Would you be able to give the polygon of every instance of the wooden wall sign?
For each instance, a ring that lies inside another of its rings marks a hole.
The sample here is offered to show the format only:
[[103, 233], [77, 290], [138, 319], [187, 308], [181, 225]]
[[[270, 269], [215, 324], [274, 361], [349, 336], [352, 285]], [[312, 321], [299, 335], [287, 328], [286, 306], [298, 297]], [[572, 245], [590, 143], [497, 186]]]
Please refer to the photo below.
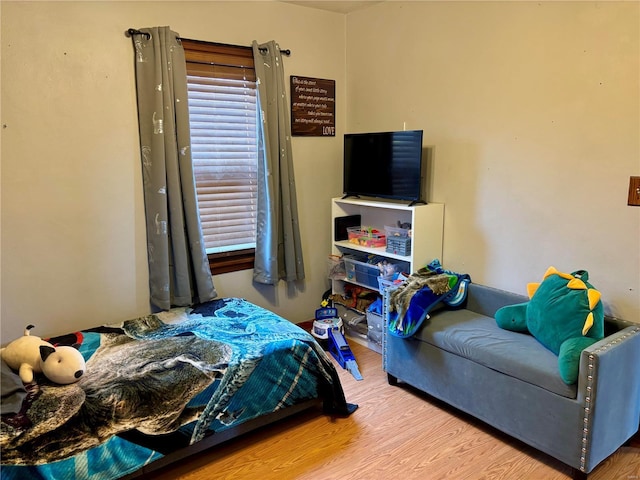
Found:
[[330, 80], [296, 76], [290, 76], [291, 98], [291, 122], [292, 136], [335, 136], [335, 80]]

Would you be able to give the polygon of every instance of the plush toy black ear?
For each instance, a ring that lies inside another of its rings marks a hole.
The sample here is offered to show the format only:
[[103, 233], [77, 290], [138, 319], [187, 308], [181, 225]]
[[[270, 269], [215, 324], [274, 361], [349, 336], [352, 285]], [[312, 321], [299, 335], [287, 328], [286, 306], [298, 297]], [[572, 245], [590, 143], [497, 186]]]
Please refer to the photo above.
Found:
[[40, 355], [43, 362], [45, 362], [49, 355], [50, 355], [55, 352], [55, 348], [52, 347], [47, 345], [42, 345], [38, 348], [40, 349]]

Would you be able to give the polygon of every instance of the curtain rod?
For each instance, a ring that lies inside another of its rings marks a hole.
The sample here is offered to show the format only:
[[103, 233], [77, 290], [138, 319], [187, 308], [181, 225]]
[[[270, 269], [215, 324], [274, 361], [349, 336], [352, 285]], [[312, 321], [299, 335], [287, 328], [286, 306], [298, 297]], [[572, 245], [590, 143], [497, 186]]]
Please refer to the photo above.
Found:
[[[133, 28], [129, 28], [126, 32], [125, 30], [125, 36], [130, 37], [134, 35], [144, 35], [149, 39], [151, 35], [149, 33], [138, 30]], [[286, 50], [280, 50], [280, 53], [284, 55], [289, 56], [291, 55], [291, 51], [288, 49], [284, 49]], [[260, 47], [259, 50], [262, 51], [268, 50], [264, 47]], [[182, 37], [178, 37], [179, 40], [182, 40]], [[184, 39], [187, 40], [189, 39]]]

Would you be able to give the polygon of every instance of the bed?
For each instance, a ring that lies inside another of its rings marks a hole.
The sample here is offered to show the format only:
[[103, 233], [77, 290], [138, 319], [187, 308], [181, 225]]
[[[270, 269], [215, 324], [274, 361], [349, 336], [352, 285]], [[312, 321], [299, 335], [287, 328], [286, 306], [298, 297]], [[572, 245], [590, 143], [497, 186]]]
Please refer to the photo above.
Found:
[[52, 344], [77, 344], [88, 368], [79, 381], [70, 385], [55, 385], [42, 376], [28, 386], [19, 412], [1, 415], [0, 447], [3, 479], [73, 479], [108, 480], [141, 476], [174, 461], [310, 407], [321, 405], [326, 415], [348, 416], [358, 406], [347, 403], [334, 365], [309, 333], [272, 312], [239, 298], [224, 298], [189, 308], [176, 309], [51, 339]]

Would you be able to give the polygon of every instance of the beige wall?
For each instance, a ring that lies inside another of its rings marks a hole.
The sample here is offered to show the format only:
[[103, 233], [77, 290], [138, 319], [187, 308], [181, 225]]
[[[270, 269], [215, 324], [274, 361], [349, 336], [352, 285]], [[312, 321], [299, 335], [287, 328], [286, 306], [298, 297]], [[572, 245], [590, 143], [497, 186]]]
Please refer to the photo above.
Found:
[[550, 264], [562, 271], [588, 270], [593, 284], [602, 291], [607, 313], [640, 322], [640, 207], [626, 206], [629, 175], [640, 175], [640, 42], [639, 33], [640, 3], [628, 2], [387, 2], [347, 15], [347, 131], [410, 129], [424, 129], [425, 144], [433, 146], [428, 200], [445, 203], [444, 265], [471, 274], [473, 281], [524, 294], [526, 283], [539, 281]]
[[289, 290], [283, 282], [279, 288], [252, 285], [250, 271], [214, 277], [219, 295], [242, 296], [271, 309], [296, 322], [311, 318], [327, 286], [325, 260], [329, 247], [330, 198], [340, 192], [341, 141], [345, 122], [345, 15], [271, 2], [2, 2], [2, 21], [2, 125], [2, 166], [1, 343], [20, 335], [26, 323], [36, 324], [35, 335], [47, 336], [128, 318], [149, 312], [143, 208], [131, 40], [123, 36], [126, 28], [169, 25], [183, 37], [242, 45], [274, 39], [293, 52], [285, 61], [286, 75], [299, 75], [336, 80], [338, 135], [334, 138], [293, 138], [293, 147], [307, 280], [300, 289]]
[[605, 299], [609, 313], [640, 321], [640, 208], [626, 207], [628, 176], [640, 174], [638, 3], [398, 2], [379, 4], [347, 16], [275, 2], [1, 2], [1, 92], [2, 122], [1, 231], [1, 343], [18, 336], [27, 323], [38, 325], [34, 333], [47, 336], [149, 312], [142, 196], [131, 41], [122, 34], [129, 27], [168, 25], [185, 37], [236, 44], [274, 39], [294, 54], [285, 60], [286, 73], [337, 80], [337, 136], [333, 138], [293, 138], [293, 144], [307, 279], [301, 290], [252, 286], [250, 271], [215, 277], [219, 295], [245, 297], [296, 322], [310, 319], [325, 288], [325, 256], [329, 249], [329, 199], [341, 191], [342, 133], [355, 131], [420, 128], [432, 150], [428, 199], [445, 203], [444, 263], [447, 267], [470, 273], [475, 281], [520, 293], [551, 264], [562, 270], [586, 268]]

